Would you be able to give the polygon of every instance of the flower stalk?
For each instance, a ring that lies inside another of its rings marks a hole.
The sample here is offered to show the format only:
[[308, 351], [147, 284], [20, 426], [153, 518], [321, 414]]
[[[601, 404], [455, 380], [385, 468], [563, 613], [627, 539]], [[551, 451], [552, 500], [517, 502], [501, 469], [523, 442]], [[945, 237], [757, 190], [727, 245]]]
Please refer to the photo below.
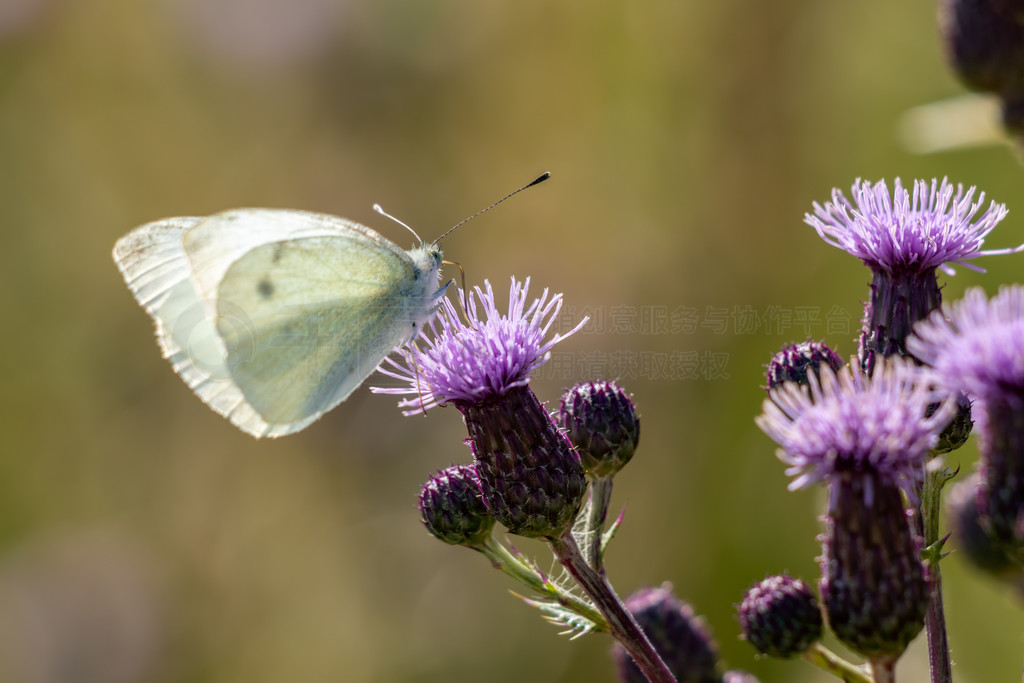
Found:
[[605, 524], [613, 487], [613, 479], [609, 476], [591, 479], [589, 504], [587, 508], [587, 516], [584, 536], [586, 540], [584, 551], [587, 563], [599, 574], [604, 575], [605, 571], [602, 552], [603, 534]]
[[605, 577], [588, 564], [571, 533], [567, 532], [560, 537], [548, 539], [548, 543], [559, 562], [577, 582], [607, 620], [609, 631], [625, 648], [640, 669], [651, 683], [675, 683], [676, 680], [643, 631], [615, 593]]

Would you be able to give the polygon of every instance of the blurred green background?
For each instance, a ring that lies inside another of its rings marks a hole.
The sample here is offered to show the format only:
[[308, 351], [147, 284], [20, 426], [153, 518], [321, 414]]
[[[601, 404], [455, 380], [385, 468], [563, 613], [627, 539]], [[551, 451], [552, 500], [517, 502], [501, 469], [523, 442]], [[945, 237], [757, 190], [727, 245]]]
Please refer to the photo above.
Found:
[[[604, 635], [571, 641], [508, 593], [515, 586], [474, 553], [437, 543], [420, 526], [415, 505], [420, 484], [437, 468], [470, 459], [458, 411], [440, 408], [425, 418], [402, 418], [392, 398], [362, 390], [307, 431], [275, 441], [256, 442], [203, 406], [160, 358], [149, 319], [132, 299], [109, 255], [115, 240], [138, 224], [166, 216], [206, 214], [239, 206], [298, 208], [344, 215], [407, 245], [408, 234], [370, 210], [376, 201], [429, 238], [547, 169], [554, 178], [447, 237], [445, 255], [464, 264], [470, 283], [491, 279], [503, 299], [511, 274], [564, 293], [570, 316], [595, 315], [594, 325], [560, 346], [562, 364], [539, 374], [534, 389], [554, 408], [564, 388], [579, 380], [615, 376], [634, 395], [644, 420], [640, 450], [617, 480], [613, 505], [629, 509], [607, 564], [620, 594], [667, 581], [709, 621], [727, 663], [769, 682], [829, 680], [806, 664], [759, 660], [739, 636], [733, 609], [752, 582], [779, 571], [816, 579], [821, 491], [790, 492], [772, 443], [756, 429], [764, 362], [786, 341], [823, 338], [850, 355], [870, 273], [855, 259], [824, 244], [801, 219], [812, 203], [859, 178], [942, 178], [980, 187], [1011, 210], [987, 247], [1024, 242], [1024, 170], [1012, 150], [996, 146], [921, 156], [910, 153], [895, 132], [906, 109], [962, 93], [941, 56], [933, 2], [507, 2], [290, 0], [4, 0], [0, 5], [0, 203], [5, 351], [0, 357], [0, 670], [4, 680], [38, 682], [613, 681]], [[954, 554], [943, 565], [957, 681], [1020, 681], [1024, 611], [1007, 591], [975, 574]], [[961, 269], [943, 291], [949, 300], [976, 283], [990, 290], [1021, 277], [1024, 255], [984, 261], [987, 275]], [[724, 375], [666, 376], [646, 362], [672, 353], [724, 360]], [[920, 638], [900, 666], [901, 681], [926, 680], [926, 655]], [[652, 328], [643, 321], [677, 311], [697, 316], [695, 329]], [[722, 312], [756, 312], [757, 329], [742, 330]], [[515, 541], [547, 566], [543, 546]], [[970, 469], [973, 443], [954, 458]]]

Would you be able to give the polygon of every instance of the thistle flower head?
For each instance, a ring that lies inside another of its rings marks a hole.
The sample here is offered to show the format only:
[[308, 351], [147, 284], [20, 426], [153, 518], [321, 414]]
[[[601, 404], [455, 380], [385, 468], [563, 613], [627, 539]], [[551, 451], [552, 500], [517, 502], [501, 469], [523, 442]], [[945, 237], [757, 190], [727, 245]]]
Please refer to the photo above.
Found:
[[767, 389], [771, 390], [786, 382], [795, 382], [806, 385], [809, 371], [818, 374], [821, 366], [830, 367], [833, 372], [838, 372], [845, 364], [842, 358], [823, 342], [806, 341], [804, 342], [787, 344], [773, 356], [767, 367]]
[[970, 289], [962, 299], [915, 327], [915, 335], [908, 340], [908, 347], [933, 367], [940, 382], [950, 391], [966, 391], [975, 401], [974, 414], [979, 434], [979, 480], [977, 501], [979, 526], [988, 534], [996, 549], [1024, 565], [1024, 460], [1021, 456], [1024, 451], [1024, 286], [1003, 287], [997, 296], [988, 301], [980, 288]]
[[532, 537], [553, 538], [570, 529], [586, 491], [586, 480], [578, 454], [556, 426], [528, 385], [531, 372], [549, 359], [552, 346], [582, 327], [586, 319], [566, 334], [547, 336], [561, 308], [561, 294], [551, 295], [545, 289], [540, 298], [527, 305], [528, 278], [523, 284], [512, 278], [508, 314], [500, 314], [490, 283], [467, 298], [467, 323], [462, 323], [454, 306], [446, 299], [430, 327], [434, 335], [422, 339], [423, 351], [411, 342], [401, 351], [404, 364], [391, 358], [379, 371], [408, 383], [405, 387], [374, 390], [380, 393], [416, 395], [399, 403], [411, 415], [450, 402], [460, 410], [466, 424], [483, 501], [490, 513], [513, 533]]
[[[679, 683], [717, 683], [721, 680], [717, 668], [718, 653], [717, 646], [703, 620], [696, 616], [692, 608], [673, 594], [670, 584], [661, 587], [641, 589], [626, 599], [625, 604]], [[622, 683], [643, 683], [647, 680], [622, 646], [617, 644], [613, 646], [612, 654], [617, 666], [618, 678]]]
[[[856, 366], [842, 368], [838, 374], [823, 366], [820, 377], [810, 374], [808, 387], [787, 383], [772, 391], [755, 423], [781, 446], [777, 456], [789, 466], [786, 473], [795, 477], [788, 488], [795, 490], [845, 471], [870, 471], [905, 491], [912, 500], [923, 477], [928, 452], [937, 442], [939, 433], [954, 414], [955, 402], [948, 394], [933, 389], [928, 371], [898, 358], [879, 363], [871, 378]], [[939, 403], [937, 409], [926, 417], [929, 405]], [[869, 505], [872, 491], [865, 491]]]
[[939, 380], [950, 390], [962, 390], [983, 402], [1004, 395], [1024, 395], [1024, 286], [1002, 287], [997, 296], [989, 300], [981, 288], [969, 288], [962, 300], [946, 306], [915, 327], [913, 336], [908, 339], [908, 347], [916, 357], [933, 367]]
[[454, 465], [435, 474], [422, 487], [418, 504], [422, 521], [431, 534], [445, 543], [473, 547], [481, 545], [491, 534], [495, 521], [485, 506], [481, 497], [477, 475], [473, 466]]
[[567, 391], [562, 400], [558, 415], [561, 425], [566, 429], [569, 439], [577, 449], [585, 469], [591, 477], [611, 476], [629, 462], [633, 455], [639, 438], [640, 422], [633, 402], [623, 389], [613, 382], [598, 381], [580, 384]]
[[528, 278], [523, 283], [512, 278], [507, 315], [499, 312], [491, 284], [485, 280], [484, 289], [477, 287], [470, 293], [460, 292], [460, 301], [465, 294], [467, 322], [461, 320], [456, 306], [447, 299], [442, 300], [439, 312], [430, 323], [432, 333], [409, 342], [400, 352], [400, 360], [389, 356], [377, 370], [383, 374], [402, 381], [406, 386], [394, 388], [371, 388], [373, 392], [414, 396], [399, 402], [406, 415], [417, 414], [436, 406], [452, 402], [480, 403], [529, 383], [531, 373], [546, 362], [554, 345], [578, 331], [586, 322], [586, 317], [574, 328], [566, 333], [548, 336], [562, 306], [562, 295], [544, 292], [527, 306]]
[[803, 653], [822, 637], [823, 619], [816, 599], [810, 587], [800, 579], [781, 575], [768, 577], [747, 591], [738, 610], [740, 628], [744, 638], [761, 653], [780, 658], [789, 658]]
[[833, 190], [832, 201], [823, 205], [814, 203], [814, 215], [805, 214], [805, 222], [812, 226], [826, 243], [842, 249], [859, 258], [872, 269], [889, 273], [926, 272], [941, 268], [951, 276], [954, 272], [948, 263], [956, 263], [975, 270], [982, 270], [968, 262], [976, 257], [1022, 251], [1024, 245], [1009, 249], [982, 251], [984, 239], [1006, 215], [1006, 206], [992, 202], [980, 217], [974, 219], [983, 206], [985, 197], [983, 191], [974, 202], [975, 187], [964, 190], [962, 185], [953, 186], [945, 178], [941, 183], [933, 179], [930, 185], [922, 179], [914, 182], [912, 197], [897, 177], [892, 198], [884, 179], [874, 184], [858, 179], [852, 187], [852, 202], [838, 189]]

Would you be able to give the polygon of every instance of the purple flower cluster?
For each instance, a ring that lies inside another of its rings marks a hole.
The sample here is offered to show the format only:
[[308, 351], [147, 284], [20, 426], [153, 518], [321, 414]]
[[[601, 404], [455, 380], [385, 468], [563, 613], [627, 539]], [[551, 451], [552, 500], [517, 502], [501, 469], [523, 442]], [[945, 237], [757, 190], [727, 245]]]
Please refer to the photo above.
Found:
[[[955, 473], [942, 469], [941, 454], [959, 447], [970, 433], [973, 401], [980, 432], [981, 470], [969, 480], [970, 492], [956, 495], [956, 527], [969, 537], [971, 554], [1018, 586], [1023, 585], [1024, 547], [1024, 287], [1005, 288], [992, 300], [972, 289], [961, 302], [943, 307], [937, 271], [953, 274], [952, 263], [979, 270], [971, 261], [980, 256], [1020, 252], [1024, 247], [983, 251], [984, 240], [1007, 213], [1004, 206], [946, 181], [914, 182], [912, 195], [897, 179], [892, 195], [885, 183], [855, 182], [852, 202], [839, 191], [805, 219], [827, 243], [859, 257], [874, 273], [856, 360], [848, 364], [821, 341], [787, 345], [768, 364], [768, 396], [755, 423], [775, 442], [793, 490], [821, 483], [827, 491], [817, 596], [805, 582], [786, 576], [770, 577], [749, 590], [738, 610], [744, 637], [762, 653], [781, 658], [801, 656], [850, 681], [867, 681], [864, 671], [825, 650], [820, 641], [825, 626], [839, 641], [868, 660], [873, 681], [893, 681], [895, 662], [928, 623], [933, 681], [950, 679], [941, 603], [937, 506], [943, 483]], [[512, 280], [507, 313], [500, 312], [490, 283], [463, 295], [465, 320], [447, 299], [426, 334], [383, 363], [380, 371], [402, 385], [374, 391], [404, 396], [399, 404], [409, 416], [448, 404], [461, 411], [474, 463], [438, 472], [422, 489], [420, 508], [424, 524], [440, 540], [470, 547], [547, 599], [527, 601], [573, 631], [606, 630], [616, 638], [615, 659], [621, 681], [747, 681], [748, 673], [722, 670], [714, 641], [691, 608], [665, 588], [641, 590], [623, 604], [611, 590], [604, 571], [605, 517], [614, 475], [633, 458], [639, 438], [639, 418], [628, 394], [613, 382], [581, 383], [566, 393], [556, 421], [532, 391], [529, 375], [550, 358], [552, 348], [587, 322], [559, 335], [552, 332], [563, 298], [547, 291], [529, 301], [528, 284]], [[507, 553], [490, 536], [494, 520], [515, 534], [544, 540], [587, 600], [555, 584], [515, 552]]]
[[[444, 301], [428, 335], [410, 343], [379, 369], [385, 375], [401, 381], [403, 386], [373, 390], [407, 397], [399, 403], [408, 416], [450, 403], [463, 414], [473, 455], [473, 466], [453, 466], [432, 477], [421, 490], [420, 515], [430, 533], [447, 543], [467, 546], [484, 554], [495, 566], [547, 598], [528, 601], [554, 620], [579, 631], [606, 630], [617, 639], [615, 657], [622, 680], [756, 683], [756, 679], [741, 671], [720, 672], [715, 644], [690, 608], [662, 588], [643, 592], [624, 604], [616, 597], [604, 575], [605, 518], [614, 475], [632, 459], [639, 439], [639, 418], [628, 394], [614, 382], [581, 383], [565, 394], [556, 424], [529, 386], [531, 372], [548, 360], [552, 346], [579, 329], [585, 320], [565, 334], [550, 334], [563, 300], [547, 291], [528, 304], [527, 285], [513, 279], [507, 314], [500, 313], [490, 284], [466, 297], [465, 322], [452, 302]], [[491, 538], [492, 522], [500, 522], [510, 533], [546, 540], [555, 557], [590, 602], [556, 585], [514, 551], [510, 552]], [[592, 482], [591, 497], [583, 513], [580, 506]]]
[[[897, 178], [892, 194], [885, 182], [854, 182], [851, 201], [839, 190], [804, 219], [824, 241], [857, 257], [874, 273], [860, 335], [857, 362], [840, 369], [828, 347], [785, 347], [770, 364], [769, 395], [756, 424], [781, 447], [778, 453], [792, 479], [790, 490], [821, 482], [828, 489], [818, 594], [829, 627], [839, 640], [869, 660], [875, 680], [892, 680], [894, 664], [928, 621], [933, 680], [948, 680], [949, 657], [945, 642], [938, 568], [937, 502], [943, 483], [952, 475], [935, 456], [961, 446], [970, 432], [972, 399], [981, 409], [982, 476], [973, 506], [960, 506], [1009, 558], [1012, 545], [1024, 548], [1024, 458], [1010, 455], [1024, 453], [1024, 289], [1006, 290], [990, 304], [980, 292], [970, 292], [963, 303], [943, 308], [938, 270], [952, 275], [954, 264], [981, 271], [973, 262], [977, 257], [1023, 251], [1024, 246], [984, 251], [984, 240], [1006, 215], [1005, 206], [992, 202], [985, 208], [984, 194], [942, 181], [915, 181], [911, 194]], [[789, 650], [771, 644], [790, 632], [774, 627], [764, 632], [754, 628], [752, 642], [780, 657]], [[764, 607], [753, 598], [740, 609], [749, 626]]]

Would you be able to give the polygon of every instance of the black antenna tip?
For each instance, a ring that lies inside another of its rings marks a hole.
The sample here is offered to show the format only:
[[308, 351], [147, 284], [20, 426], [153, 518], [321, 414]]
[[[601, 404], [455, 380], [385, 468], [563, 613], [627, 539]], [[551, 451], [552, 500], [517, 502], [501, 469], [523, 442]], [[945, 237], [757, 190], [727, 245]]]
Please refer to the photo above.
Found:
[[544, 172], [543, 174], [533, 181], [524, 187], [531, 187], [545, 181], [551, 177], [550, 172]]

